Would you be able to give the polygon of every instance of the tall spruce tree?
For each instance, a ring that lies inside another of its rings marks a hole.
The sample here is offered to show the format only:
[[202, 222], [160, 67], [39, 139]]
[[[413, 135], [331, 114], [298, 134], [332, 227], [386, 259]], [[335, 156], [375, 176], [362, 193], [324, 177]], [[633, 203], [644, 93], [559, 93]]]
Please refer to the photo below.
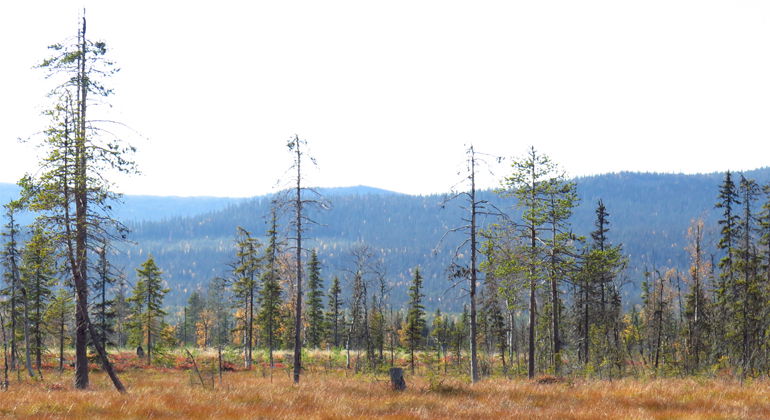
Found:
[[258, 319], [268, 352], [269, 363], [271, 368], [274, 366], [273, 353], [279, 333], [278, 331], [281, 319], [281, 289], [279, 281], [279, 273], [278, 259], [279, 247], [277, 227], [277, 216], [274, 206], [271, 212], [270, 226], [267, 233], [268, 237], [268, 244], [265, 254], [266, 265], [262, 277], [262, 285], [259, 298], [260, 308], [258, 315]]
[[[86, 20], [83, 16], [75, 42], [67, 44], [57, 44], [50, 47], [54, 55], [43, 61], [39, 67], [47, 71], [49, 80], [55, 80], [59, 83], [50, 93], [54, 103], [48, 115], [51, 121], [42, 142], [46, 154], [40, 164], [41, 171], [35, 176], [27, 175], [20, 182], [23, 198], [29, 209], [39, 213], [38, 220], [62, 242], [58, 244], [65, 254], [67, 270], [72, 278], [76, 293], [75, 386], [80, 390], [88, 387], [88, 362], [86, 349], [88, 336], [99, 336], [89, 317], [88, 302], [91, 241], [118, 232], [118, 237], [125, 235], [125, 227], [110, 216], [111, 202], [119, 196], [110, 191], [110, 184], [105, 177], [106, 171], [132, 172], [136, 169], [127, 154], [134, 150], [125, 146], [115, 134], [121, 126], [105, 129], [103, 117], [96, 121], [89, 119], [91, 106], [102, 103], [112, 92], [102, 81], [117, 71], [112, 62], [106, 58], [107, 48], [105, 42], [93, 42], [86, 35]], [[106, 352], [98, 340], [92, 340], [104, 368], [118, 391], [125, 391], [107, 356]]]
[[308, 291], [307, 308], [306, 312], [307, 318], [306, 338], [308, 346], [312, 348], [319, 348], [323, 337], [324, 318], [322, 297], [323, 295], [323, 283], [320, 272], [321, 269], [316, 250], [312, 250], [308, 265], [308, 282], [307, 287]]
[[[616, 283], [619, 273], [625, 266], [621, 245], [612, 245], [607, 235], [609, 231], [609, 213], [601, 199], [597, 201], [596, 216], [594, 224], [595, 230], [591, 232], [591, 241], [585, 254], [579, 283], [584, 288], [582, 330], [585, 362], [590, 363], [591, 342], [602, 346], [594, 351], [597, 366], [602, 365], [614, 366], [620, 368], [620, 330], [621, 296]], [[592, 330], [599, 337], [592, 337]]]
[[738, 192], [741, 200], [741, 216], [738, 227], [739, 241], [735, 254], [734, 267], [740, 274], [735, 277], [735, 286], [734, 299], [731, 300], [733, 319], [736, 323], [736, 330], [739, 334], [741, 343], [740, 356], [742, 372], [745, 375], [751, 373], [756, 369], [758, 341], [763, 335], [762, 318], [765, 302], [764, 291], [758, 276], [759, 263], [755, 240], [757, 219], [754, 209], [761, 189], [754, 180], [741, 176]]
[[730, 302], [734, 298], [735, 280], [735, 250], [737, 246], [739, 223], [740, 218], [738, 207], [741, 203], [739, 199], [738, 190], [731, 172], [727, 170], [723, 182], [720, 186], [717, 201], [715, 207], [722, 210], [722, 214], [718, 222], [720, 228], [720, 237], [717, 247], [722, 252], [722, 256], [718, 264], [720, 271], [719, 275], [713, 288], [716, 311], [714, 323], [717, 341], [714, 349], [722, 355], [733, 346], [729, 345], [731, 333], [730, 320], [733, 316], [730, 312]]
[[237, 227], [236, 260], [233, 270], [234, 279], [233, 284], [234, 297], [238, 302], [243, 314], [242, 318], [243, 322], [242, 326], [244, 349], [244, 362], [247, 369], [251, 369], [252, 361], [252, 350], [254, 343], [254, 328], [255, 306], [258, 294], [258, 276], [261, 264], [261, 259], [259, 255], [260, 243], [245, 229]]
[[422, 292], [423, 284], [423, 279], [419, 269], [416, 267], [413, 277], [411, 285], [409, 289], [409, 298], [408, 309], [405, 328], [405, 334], [410, 356], [410, 368], [413, 375], [415, 371], [415, 351], [420, 348], [423, 340], [423, 331], [425, 327], [425, 312], [422, 300], [424, 296]]
[[131, 296], [128, 300], [132, 304], [131, 317], [132, 336], [135, 342], [147, 344], [145, 352], [149, 366], [152, 362], [153, 350], [158, 347], [157, 343], [163, 326], [163, 317], [167, 314], [163, 309], [163, 300], [169, 289], [163, 287], [162, 272], [155, 263], [154, 259], [151, 254], [140, 268], [136, 268], [137, 280]]

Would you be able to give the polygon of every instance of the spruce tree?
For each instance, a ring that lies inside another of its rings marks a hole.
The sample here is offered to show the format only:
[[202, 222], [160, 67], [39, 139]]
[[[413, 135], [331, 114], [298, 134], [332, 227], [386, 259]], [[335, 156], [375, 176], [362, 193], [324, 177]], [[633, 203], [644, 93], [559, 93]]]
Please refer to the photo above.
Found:
[[757, 275], [759, 264], [755, 243], [756, 227], [756, 216], [754, 212], [754, 207], [760, 191], [756, 181], [741, 176], [739, 187], [739, 193], [741, 201], [741, 217], [739, 221], [738, 230], [739, 235], [737, 248], [734, 253], [733, 267], [739, 274], [735, 276], [733, 299], [730, 301], [732, 309], [732, 320], [736, 323], [735, 333], [740, 342], [740, 355], [742, 374], [752, 373], [756, 367], [756, 357], [757, 339], [763, 335], [762, 326], [763, 311], [765, 303], [764, 291]]
[[308, 283], [307, 288], [308, 292], [306, 313], [307, 317], [306, 339], [309, 347], [314, 348], [319, 348], [323, 337], [323, 326], [324, 322], [323, 311], [323, 303], [322, 299], [323, 293], [323, 283], [320, 273], [320, 262], [318, 258], [316, 250], [312, 250], [310, 258], [307, 268], [308, 272]]
[[260, 270], [261, 260], [258, 253], [261, 245], [246, 229], [238, 227], [238, 236], [236, 242], [236, 262], [233, 269], [233, 274], [235, 278], [233, 282], [233, 295], [238, 302], [242, 312], [243, 325], [242, 325], [244, 348], [244, 362], [247, 369], [251, 368], [252, 362], [252, 348], [254, 344], [254, 327], [255, 305], [258, 293], [258, 284], [257, 277]]
[[279, 282], [278, 254], [279, 250], [277, 227], [277, 217], [274, 207], [271, 213], [270, 227], [267, 233], [268, 237], [268, 244], [265, 254], [266, 265], [265, 270], [262, 275], [262, 285], [259, 298], [260, 308], [258, 315], [258, 321], [261, 327], [262, 333], [267, 347], [270, 367], [274, 366], [273, 354], [279, 334], [279, 329], [281, 318], [281, 288]]
[[722, 214], [718, 222], [720, 228], [720, 237], [717, 247], [723, 253], [718, 265], [720, 272], [713, 289], [716, 310], [715, 327], [716, 339], [715, 348], [719, 356], [731, 348], [729, 344], [732, 333], [729, 329], [733, 326], [729, 321], [734, 317], [731, 313], [730, 305], [735, 290], [735, 252], [737, 245], [739, 221], [738, 207], [740, 203], [737, 187], [730, 171], [726, 171], [723, 183], [720, 185], [717, 201], [715, 207], [722, 210]]
[[425, 327], [425, 314], [424, 307], [422, 303], [423, 293], [422, 295], [423, 281], [419, 268], [416, 268], [409, 291], [409, 298], [408, 309], [405, 328], [406, 332], [406, 338], [410, 356], [410, 368], [413, 375], [415, 371], [415, 351], [420, 348], [423, 338], [423, 331]]
[[328, 294], [328, 305], [326, 315], [328, 342], [332, 344], [332, 346], [336, 348], [340, 346], [340, 330], [343, 326], [340, 321], [342, 313], [342, 304], [340, 283], [339, 278], [335, 276], [332, 281], [332, 284]]
[[[583, 317], [581, 330], [584, 349], [583, 354], [587, 364], [590, 360], [590, 343], [599, 343], [600, 348], [595, 349], [597, 366], [610, 363], [619, 368], [620, 334], [620, 321], [621, 305], [620, 294], [616, 284], [617, 278], [620, 272], [625, 266], [625, 260], [622, 254], [622, 245], [612, 245], [607, 236], [609, 229], [609, 213], [601, 199], [597, 202], [595, 225], [595, 230], [591, 232], [592, 240], [584, 257], [583, 271], [578, 277], [584, 290], [582, 303], [587, 306], [581, 311]], [[590, 336], [592, 331], [596, 332], [599, 338]]]
[[28, 320], [32, 351], [34, 352], [36, 368], [39, 372], [42, 364], [42, 354], [45, 350], [44, 339], [45, 330], [44, 321], [44, 316], [53, 295], [52, 289], [56, 282], [56, 261], [52, 241], [40, 225], [35, 224], [32, 229], [32, 234], [22, 251], [21, 283], [26, 291], [27, 304], [29, 308]]
[[164, 296], [168, 293], [169, 289], [163, 287], [162, 272], [155, 263], [154, 259], [151, 254], [140, 268], [136, 268], [137, 280], [132, 295], [128, 300], [132, 304], [131, 319], [132, 336], [135, 343], [146, 344], [145, 352], [148, 365], [152, 363], [152, 353], [158, 346], [157, 342], [163, 327], [163, 318], [167, 313], [162, 309]]
[[22, 306], [20, 288], [21, 290], [21, 275], [19, 269], [21, 262], [21, 257], [17, 240], [19, 233], [19, 227], [16, 221], [16, 213], [19, 207], [17, 202], [10, 202], [4, 206], [6, 213], [7, 223], [1, 235], [6, 238], [2, 252], [2, 264], [5, 269], [3, 275], [7, 287], [2, 291], [7, 297], [8, 310], [10, 317], [9, 321], [10, 349], [10, 366], [14, 371], [17, 367], [17, 335], [19, 328]]

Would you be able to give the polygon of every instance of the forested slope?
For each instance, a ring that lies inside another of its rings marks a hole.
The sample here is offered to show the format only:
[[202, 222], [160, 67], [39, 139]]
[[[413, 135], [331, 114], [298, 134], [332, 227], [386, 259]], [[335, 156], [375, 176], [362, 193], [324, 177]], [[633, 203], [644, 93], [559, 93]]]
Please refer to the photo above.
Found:
[[[323, 190], [333, 208], [311, 215], [320, 223], [307, 233], [319, 250], [326, 282], [333, 275], [345, 276], [345, 270], [351, 268], [350, 248], [356, 243], [365, 242], [380, 254], [393, 287], [392, 298], [397, 305], [405, 300], [405, 283], [409, 278], [409, 269], [419, 265], [424, 273], [428, 309], [439, 306], [447, 310], [459, 310], [462, 301], [457, 298], [460, 289], [448, 290], [450, 285], [445, 270], [461, 237], [454, 233], [438, 243], [448, 229], [462, 224], [463, 211], [459, 202], [441, 206], [444, 197], [439, 195], [412, 196], [364, 187]], [[710, 252], [716, 239], [716, 214], [714, 210], [718, 185], [723, 177], [721, 173], [697, 175], [633, 173], [618, 173], [576, 179], [581, 201], [572, 218], [574, 233], [586, 236], [593, 228], [594, 212], [597, 200], [602, 199], [610, 213], [610, 238], [613, 243], [622, 243], [630, 260], [626, 276], [629, 283], [624, 289], [627, 303], [638, 300], [640, 280], [645, 267], [686, 267], [685, 235], [691, 220], [698, 217], [705, 218]], [[242, 226], [258, 237], [265, 234], [265, 221], [270, 209], [270, 197], [264, 196], [231, 203], [222, 209], [192, 216], [169, 218], [162, 220], [129, 222], [135, 244], [126, 245], [118, 261], [132, 279], [134, 269], [150, 252], [154, 255], [172, 289], [167, 303], [179, 305], [194, 288], [202, 287], [214, 276], [227, 274], [228, 263], [233, 259], [233, 240], [237, 226]], [[481, 195], [515, 217], [512, 200], [503, 200], [489, 190]], [[770, 169], [765, 168], [744, 173], [762, 184], [770, 182]]]

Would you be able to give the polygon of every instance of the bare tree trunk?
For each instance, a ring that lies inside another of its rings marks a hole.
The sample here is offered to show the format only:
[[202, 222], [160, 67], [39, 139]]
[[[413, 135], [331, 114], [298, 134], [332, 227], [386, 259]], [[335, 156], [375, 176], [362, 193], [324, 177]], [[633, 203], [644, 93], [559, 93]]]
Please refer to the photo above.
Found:
[[[536, 307], [536, 282], [534, 269], [536, 246], [536, 228], [533, 222], [529, 222], [533, 224], [529, 227], [530, 241], [531, 254], [530, 258], [534, 260], [529, 262], [530, 266], [529, 272], [530, 282], [529, 327], [529, 341], [528, 364], [528, 376], [530, 379], [535, 377], [535, 361]], [[534, 162], [531, 169], [531, 178], [532, 182], [531, 189], [531, 196], [532, 203], [535, 203], [536, 186], [535, 183], [536, 176]]]
[[251, 369], [252, 365], [252, 352], [253, 338], [254, 296], [254, 284], [253, 273], [252, 276], [252, 281], [250, 285], [249, 296], [249, 311], [248, 315], [247, 336], [247, 344], [246, 367], [247, 369]]
[[[534, 277], [530, 279], [530, 289], [529, 332], [528, 355], [528, 376], [530, 379], [535, 377], [535, 339], [536, 307], [536, 282]], [[535, 276], [532, 272], [532, 276]]]
[[479, 377], [477, 355], [477, 322], [476, 299], [477, 272], [476, 268], [477, 258], [476, 224], [477, 208], [475, 185], [475, 155], [472, 145], [470, 149], [471, 159], [471, 191], [470, 195], [471, 207], [471, 222], [470, 226], [471, 254], [470, 287], [470, 324], [469, 333], [471, 382], [474, 383], [478, 381]]
[[294, 383], [299, 383], [301, 370], [301, 351], [302, 347], [301, 338], [302, 314], [302, 267], [301, 263], [302, 251], [302, 216], [301, 181], [301, 160], [300, 143], [298, 137], [295, 137], [297, 161], [296, 159], [297, 179], [295, 203], [296, 216], [296, 239], [297, 243], [296, 252], [296, 274], [297, 280], [294, 334], [294, 373], [293, 377]]
[[8, 375], [9, 367], [8, 352], [7, 339], [5, 327], [5, 321], [1, 310], [0, 312], [0, 331], [2, 332], [3, 348], [4, 373], [4, 377], [1, 386], [2, 389], [8, 391], [9, 382]]
[[657, 335], [655, 352], [654, 365], [656, 372], [659, 365], [659, 358], [661, 345], [662, 335], [663, 304], [663, 279], [659, 276], [660, 287], [660, 291], [658, 300], [657, 321]]
[[73, 193], [75, 201], [75, 248], [71, 258], [71, 267], [76, 290], [77, 307], [76, 312], [76, 361], [75, 386], [79, 389], [85, 389], [89, 386], [87, 353], [88, 315], [87, 311], [88, 299], [87, 268], [87, 173], [86, 166], [87, 162], [86, 139], [86, 100], [87, 96], [86, 57], [86, 21], [84, 16], [82, 28], [79, 32], [78, 79], [77, 105], [78, 109], [75, 145], [75, 187]]
[[35, 343], [36, 368], [38, 372], [42, 379], [42, 373], [41, 369], [42, 361], [42, 348], [41, 325], [42, 321], [41, 312], [41, 298], [40, 294], [41, 286], [41, 276], [37, 274], [36, 279], [38, 293], [36, 297], [36, 318]]
[[588, 278], [586, 277], [584, 281], [583, 292], [583, 348], [583, 352], [584, 364], [588, 366], [589, 360], [589, 300]]
[[12, 370], [15, 370], [17, 365], [16, 354], [16, 333], [15, 335], [16, 327], [16, 291], [17, 283], [15, 277], [12, 279], [11, 292], [11, 296], [10, 309], [11, 315], [10, 336], [10, 345], [11, 349], [10, 360], [10, 365]]
[[[16, 255], [12, 254], [9, 259], [11, 271], [11, 288], [10, 311], [10, 344], [11, 349], [10, 364], [12, 370], [16, 370], [17, 366], [17, 354], [16, 331], [17, 327], [16, 322], [16, 315], [17, 291], [19, 284], [19, 277], [18, 268], [16, 262]], [[10, 208], [8, 214], [10, 229], [10, 242], [15, 243], [15, 212], [13, 208]], [[11, 251], [15, 253], [15, 248]]]

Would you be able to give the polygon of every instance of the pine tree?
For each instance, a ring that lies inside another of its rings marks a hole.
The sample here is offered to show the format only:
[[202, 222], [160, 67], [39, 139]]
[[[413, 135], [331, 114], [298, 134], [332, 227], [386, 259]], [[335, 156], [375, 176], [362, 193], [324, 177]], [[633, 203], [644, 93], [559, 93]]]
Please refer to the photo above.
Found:
[[410, 368], [413, 375], [415, 371], [415, 350], [420, 348], [423, 338], [422, 334], [425, 327], [425, 314], [424, 307], [422, 303], [423, 293], [422, 295], [423, 279], [419, 269], [420, 268], [416, 268], [411, 285], [409, 289], [409, 300], [407, 316], [405, 328], [407, 343], [410, 355]]
[[[549, 194], [547, 205], [547, 216], [550, 233], [549, 237], [545, 239], [549, 261], [547, 270], [550, 286], [552, 361], [553, 370], [556, 375], [560, 374], [561, 360], [562, 339], [560, 323], [562, 302], [560, 298], [562, 283], [576, 271], [577, 265], [575, 258], [576, 253], [574, 243], [576, 239], [571, 230], [569, 219], [578, 201], [575, 183], [562, 180], [555, 180]], [[502, 324], [502, 314], [499, 315], [501, 319], [494, 322]]]
[[326, 314], [328, 342], [330, 343], [336, 348], [340, 346], [340, 330], [342, 326], [340, 320], [342, 313], [342, 304], [340, 283], [339, 278], [335, 276], [332, 281], [332, 284], [328, 294], [328, 306]]
[[313, 249], [307, 266], [308, 272], [308, 283], [307, 287], [308, 293], [306, 315], [307, 313], [307, 321], [306, 338], [308, 346], [312, 348], [319, 348], [323, 337], [323, 323], [324, 323], [322, 298], [323, 294], [323, 282], [320, 275], [320, 262], [318, 259], [317, 252]]
[[163, 299], [169, 289], [163, 287], [162, 272], [155, 263], [154, 258], [150, 255], [146, 261], [137, 270], [137, 280], [131, 297], [128, 299], [132, 306], [131, 315], [131, 329], [134, 342], [141, 344], [146, 343], [146, 355], [148, 365], [152, 363], [153, 350], [158, 349], [157, 341], [163, 326], [163, 317], [167, 314], [163, 309]]
[[[526, 156], [515, 160], [512, 164], [512, 174], [504, 179], [502, 189], [498, 192], [503, 196], [516, 198], [518, 207], [522, 210], [520, 226], [521, 238], [524, 243], [520, 248], [521, 258], [521, 269], [529, 285], [529, 329], [528, 374], [530, 378], [535, 376], [537, 315], [537, 290], [542, 278], [551, 278], [551, 298], [558, 301], [558, 283], [557, 278], [559, 257], [556, 249], [561, 250], [565, 241], [562, 236], [569, 234], [564, 229], [565, 223], [576, 202], [574, 186], [566, 181], [566, 176], [550, 158], [537, 152], [532, 146]], [[554, 349], [558, 351], [559, 339], [554, 341]], [[551, 238], [550, 246], [546, 240], [547, 236]]]

